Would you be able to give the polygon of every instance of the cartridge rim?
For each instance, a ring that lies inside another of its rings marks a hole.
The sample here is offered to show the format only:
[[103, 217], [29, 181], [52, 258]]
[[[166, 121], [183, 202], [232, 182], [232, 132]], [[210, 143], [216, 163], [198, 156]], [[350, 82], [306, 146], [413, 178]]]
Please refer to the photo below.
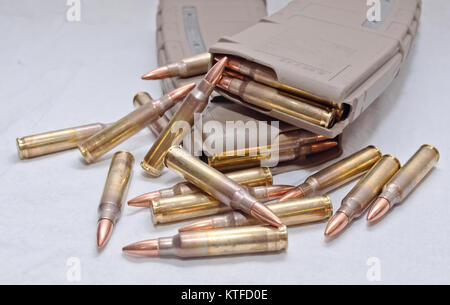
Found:
[[134, 96], [133, 101], [133, 105], [136, 107], [143, 105], [139, 102], [138, 101], [141, 96], [144, 96], [150, 99], [151, 100], [153, 100], [149, 93], [145, 92], [146, 91], [143, 91], [139, 92]]
[[396, 161], [399, 166], [400, 167], [401, 167], [401, 163], [395, 156], [388, 154], [389, 155], [385, 155], [381, 158], [390, 158], [394, 159], [395, 163]]
[[152, 219], [153, 224], [155, 225], [159, 224], [159, 219], [156, 214], [157, 210], [159, 206], [159, 204], [157, 200], [151, 200], [150, 203], [150, 211]]
[[328, 212], [327, 216], [332, 217], [334, 213], [334, 209], [332, 201], [329, 195], [322, 195], [317, 197], [322, 197], [326, 200], [327, 212]]
[[156, 177], [162, 176], [161, 175], [161, 171], [151, 166], [144, 161], [143, 160], [140, 164], [141, 166], [145, 171], [147, 173], [151, 176]]
[[331, 128], [335, 125], [337, 118], [336, 119], [337, 115], [337, 111], [334, 109], [332, 109], [330, 113], [330, 118], [328, 123], [326, 127], [327, 128]]
[[382, 153], [381, 151], [377, 146], [373, 145], [370, 145], [366, 148], [372, 148], [376, 150], [377, 150], [381, 157]]
[[428, 144], [425, 144], [420, 147], [422, 148], [429, 148], [435, 151], [437, 155], [437, 161], [439, 161], [440, 157], [440, 153], [437, 148], [433, 146]]
[[25, 147], [26, 147], [25, 142], [24, 144], [23, 138], [16, 138], [16, 144], [19, 157], [22, 160], [26, 159], [28, 155], [27, 155]]
[[92, 163], [94, 159], [92, 155], [89, 152], [83, 145], [79, 145], [78, 147], [83, 157], [87, 163]]
[[330, 197], [328, 196], [330, 195], [322, 195], [322, 197], [324, 197], [326, 199], [327, 203], [332, 204], [332, 201]]
[[150, 94], [144, 91], [141, 91], [135, 94], [137, 95], [134, 96], [134, 100], [135, 99], [139, 96], [145, 95], [144, 96], [150, 97]]
[[120, 150], [122, 151], [116, 151], [118, 152], [114, 153], [114, 156], [118, 156], [122, 154], [126, 154], [129, 159], [130, 157], [130, 160], [133, 164], [135, 160], [135, 159], [132, 153], [129, 152], [124, 150]]
[[280, 234], [280, 251], [286, 251], [288, 248], [289, 243], [288, 240], [288, 230], [286, 225], [284, 225], [280, 227], [279, 226], [278, 230]]

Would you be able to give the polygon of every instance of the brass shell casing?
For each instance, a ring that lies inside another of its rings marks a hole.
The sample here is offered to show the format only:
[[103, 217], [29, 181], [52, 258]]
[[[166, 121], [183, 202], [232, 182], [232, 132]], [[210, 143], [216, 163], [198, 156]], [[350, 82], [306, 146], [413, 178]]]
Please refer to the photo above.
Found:
[[206, 216], [213, 215], [225, 212], [230, 211], [230, 207], [221, 203], [212, 197], [203, 193], [194, 193], [192, 194], [182, 195], [166, 198], [155, 199], [151, 201], [152, 222], [156, 225], [177, 222], [196, 218]]
[[106, 125], [101, 123], [96, 123], [87, 125], [70, 128], [47, 132], [39, 134], [22, 137], [16, 139], [18, 152], [20, 159], [27, 159], [71, 149], [76, 148], [81, 141], [85, 140], [106, 127]]
[[[328, 196], [317, 196], [317, 197], [298, 199], [294, 199], [289, 201], [266, 204], [282, 221], [287, 226], [293, 226], [327, 220], [333, 215], [333, 208], [331, 200]], [[232, 211], [224, 214], [211, 217], [207, 219], [211, 227], [205, 227], [199, 230], [215, 228], [235, 227], [257, 225], [262, 223], [258, 220], [236, 211]]]
[[[322, 221], [330, 218], [333, 213], [333, 208], [331, 200], [327, 195], [300, 199], [295, 199], [290, 201], [274, 203], [271, 203], [267, 205], [276, 215], [280, 217], [284, 224], [288, 226], [292, 226]], [[249, 224], [253, 223], [255, 220], [252, 218], [246, 218]]]
[[188, 181], [215, 198], [219, 201], [229, 206], [234, 209], [240, 209], [246, 213], [250, 213], [253, 206], [258, 201], [253, 197], [251, 196], [245, 188], [229, 178], [222, 173], [210, 167], [181, 148], [173, 146], [167, 152], [165, 156], [164, 162], [167, 167], [184, 177]]
[[249, 187], [264, 186], [273, 185], [273, 177], [272, 173], [270, 169], [266, 167], [256, 167], [253, 168], [237, 171], [230, 172], [225, 174], [228, 178], [238, 183]]
[[260, 166], [262, 161], [269, 160], [273, 157], [277, 157], [278, 164], [279, 163], [293, 160], [300, 156], [308, 154], [307, 144], [317, 143], [327, 138], [302, 130], [296, 130], [280, 134], [274, 141], [274, 145], [259, 146], [225, 152], [208, 157], [208, 164], [213, 167], [221, 171], [227, 171]]
[[[273, 177], [270, 168], [258, 168], [254, 168], [238, 171], [226, 173], [225, 174], [227, 177], [238, 183], [249, 187], [264, 186], [273, 185]], [[169, 188], [160, 190], [158, 191], [161, 198], [170, 198], [174, 196], [194, 194], [197, 193], [202, 193], [204, 192], [194, 185], [188, 182], [181, 182]]]
[[[159, 135], [164, 129], [168, 124], [170, 120], [169, 119], [164, 113], [160, 118], [150, 124], [148, 127], [155, 136], [159, 136]], [[135, 96], [133, 100], [133, 105], [137, 108], [138, 108], [153, 101], [153, 98], [146, 92], [140, 92], [135, 95]]]
[[350, 220], [357, 217], [360, 217], [373, 200], [378, 196], [386, 184], [400, 168], [401, 166], [400, 162], [394, 156], [386, 155], [381, 158], [364, 176], [343, 200], [341, 206], [338, 211], [346, 214]]
[[124, 151], [120, 151], [115, 153], [112, 159], [105, 185], [98, 210], [99, 215], [99, 219], [108, 219], [115, 223], [120, 216], [122, 205], [129, 183], [131, 177], [132, 167], [135, 159], [131, 153]]
[[158, 239], [158, 252], [159, 256], [174, 256], [186, 258], [216, 256], [246, 254], [282, 251], [288, 248], [288, 234], [286, 226], [276, 228], [269, 226], [249, 226], [245, 227], [230, 228], [202, 231], [182, 232], [172, 237]]
[[184, 78], [204, 74], [208, 72], [209, 65], [211, 61], [211, 53], [203, 53], [187, 58], [183, 59], [175, 63], [167, 65], [168, 70], [171, 77], [179, 77]]
[[156, 120], [176, 103], [169, 94], [160, 98], [159, 100], [155, 100], [142, 106], [106, 128], [102, 130], [80, 144], [79, 149], [87, 163], [92, 163], [100, 157], [114, 148], [124, 141], [137, 133], [149, 124]]
[[[231, 211], [231, 208], [212, 197], [203, 193], [192, 193], [194, 194], [181, 195], [165, 198], [161, 198], [152, 200], [150, 206], [152, 214], [152, 219], [154, 224], [163, 224], [193, 219], [195, 218], [218, 214]], [[249, 193], [262, 202], [279, 198], [286, 191], [275, 194], [271, 194], [267, 186], [261, 186], [257, 187], [249, 187], [248, 189]]]
[[328, 128], [332, 127], [336, 118], [336, 112], [334, 109], [328, 110], [293, 98], [274, 88], [263, 85], [253, 81], [244, 81], [234, 78], [233, 78], [225, 90], [240, 97], [245, 101], [253, 105], [269, 110], [275, 109], [281, 112], [288, 114], [316, 125]]
[[369, 146], [361, 150], [308, 177], [303, 184], [301, 184], [298, 188], [304, 196], [311, 196], [323, 194], [344, 184], [362, 175], [374, 165], [382, 156], [381, 150], [374, 146]]
[[393, 177], [386, 185], [379, 197], [387, 199], [390, 203], [391, 207], [405, 199], [412, 191], [426, 176], [433, 168], [439, 160], [440, 155], [438, 150], [434, 147], [430, 145], [423, 145]]
[[207, 106], [209, 97], [215, 86], [203, 79], [200, 83], [186, 98], [181, 106], [171, 119], [168, 126], [162, 131], [141, 163], [141, 167], [151, 176], [155, 177], [159, 177], [164, 167], [164, 158], [167, 151], [171, 146], [179, 145], [190, 130], [194, 122], [194, 117], [195, 113], [202, 113]]

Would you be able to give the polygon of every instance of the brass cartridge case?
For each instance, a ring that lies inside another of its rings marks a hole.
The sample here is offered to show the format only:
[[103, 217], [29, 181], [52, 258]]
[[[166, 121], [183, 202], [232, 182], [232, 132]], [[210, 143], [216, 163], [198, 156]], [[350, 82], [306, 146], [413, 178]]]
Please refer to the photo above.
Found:
[[183, 59], [178, 62], [172, 64], [166, 65], [169, 72], [170, 77], [179, 77], [184, 78], [198, 75], [207, 73], [209, 65], [211, 61], [211, 53], [203, 53], [187, 58]]
[[75, 148], [77, 147], [79, 143], [105, 128], [107, 125], [100, 123], [92, 124], [48, 132], [23, 137], [16, 139], [18, 152], [20, 159], [27, 159]]
[[[294, 130], [278, 135], [273, 144], [264, 146], [252, 147], [232, 151], [228, 151], [218, 154], [213, 155], [208, 157], [208, 164], [213, 167], [220, 170], [231, 170], [234, 168], [241, 168], [242, 166], [251, 167], [259, 166], [262, 160], [269, 159], [273, 150], [278, 152], [285, 151], [289, 151], [293, 152], [300, 147], [307, 144], [311, 144], [327, 140], [325, 137], [303, 130]], [[295, 155], [291, 158], [295, 159]], [[288, 160], [292, 160], [288, 156]]]
[[174, 115], [166, 128], [161, 133], [141, 163], [141, 167], [151, 176], [155, 177], [159, 177], [164, 167], [164, 158], [167, 151], [171, 146], [180, 144], [192, 127], [196, 113], [202, 113], [208, 104], [209, 98], [214, 89], [216, 84], [220, 77], [223, 71], [226, 59], [225, 57], [224, 61], [217, 63], [208, 73], [205, 77], [191, 93], [186, 98], [182, 105]]
[[274, 88], [263, 85], [253, 81], [244, 81], [234, 78], [223, 76], [223, 77], [219, 84], [219, 87], [237, 96], [241, 97], [244, 101], [267, 110], [275, 109], [279, 111], [290, 115], [311, 123], [327, 128], [333, 127], [336, 117], [336, 109], [328, 110], [293, 98]]
[[[330, 218], [333, 213], [333, 208], [331, 200], [328, 196], [319, 196], [310, 198], [296, 199], [280, 203], [271, 203], [267, 205], [283, 222], [286, 226], [292, 226], [322, 221]], [[248, 226], [261, 224], [261, 222], [256, 219], [243, 214], [237, 211], [231, 211], [226, 213], [208, 218], [186, 225], [179, 230], [180, 232], [191, 231], [206, 230], [230, 227]]]
[[261, 218], [273, 225], [277, 226], [281, 226], [281, 221], [270, 210], [265, 207], [249, 194], [245, 187], [243, 187], [220, 172], [210, 167], [203, 162], [192, 156], [181, 148], [173, 146], [169, 149], [164, 160], [165, 165], [169, 168], [181, 175], [187, 180], [218, 200], [234, 209], [238, 209], [257, 218]]
[[238, 183], [249, 187], [262, 186], [267, 186], [273, 184], [273, 177], [271, 169], [266, 167], [256, 167], [253, 168], [225, 173], [228, 178]]
[[124, 151], [120, 151], [115, 153], [112, 159], [105, 185], [98, 210], [99, 216], [99, 221], [103, 219], [109, 219], [114, 225], [120, 216], [123, 201], [130, 181], [132, 168], [135, 159], [131, 153]]
[[276, 228], [268, 226], [246, 226], [248, 227], [227, 228], [205, 231], [182, 232], [172, 237], [161, 238], [140, 242], [134, 244], [123, 248], [124, 252], [134, 255], [152, 257], [174, 257], [188, 258], [217, 256], [232, 255], [282, 251], [286, 249], [288, 244], [288, 235], [286, 226]]
[[[148, 127], [155, 136], [159, 136], [159, 135], [162, 131], [168, 124], [170, 120], [169, 119], [164, 113], [160, 118], [155, 121], [148, 126]], [[144, 105], [153, 101], [152, 97], [146, 92], [140, 92], [135, 95], [135, 96], [133, 100], [133, 105], [137, 108], [138, 108]]]
[[285, 149], [280, 149], [276, 146], [272, 147], [272, 146], [258, 149], [258, 153], [256, 155], [249, 153], [246, 151], [244, 156], [239, 156], [240, 152], [237, 152], [234, 157], [229, 157], [225, 155], [217, 156], [208, 158], [208, 164], [212, 167], [217, 169], [220, 171], [228, 171], [253, 167], [261, 166], [264, 161], [269, 162], [269, 159], [275, 165], [280, 163], [294, 160], [298, 158], [328, 150], [338, 146], [338, 143], [333, 141], [324, 142], [302, 145], [298, 147]]
[[97, 133], [79, 145], [79, 149], [87, 163], [91, 163], [127, 139], [134, 135], [146, 126], [157, 119], [169, 109], [175, 105], [179, 101], [193, 88], [194, 84], [192, 84], [179, 88], [172, 92], [163, 96], [159, 100], [155, 100], [150, 103], [144, 105], [124, 117], [118, 121]]
[[274, 140], [274, 144], [270, 145], [260, 146], [254, 147], [250, 147], [242, 149], [230, 151], [226, 151], [219, 154], [215, 154], [208, 158], [209, 163], [213, 163], [217, 160], [220, 160], [242, 156], [252, 156], [257, 155], [263, 152], [271, 150], [272, 146], [276, 146], [277, 150], [285, 150], [297, 148], [303, 145], [316, 143], [328, 140], [323, 136], [314, 134], [308, 131], [304, 130], [294, 130], [279, 134]]
[[[253, 168], [244, 170], [227, 173], [225, 175], [229, 178], [238, 183], [249, 187], [264, 186], [268, 186], [273, 184], [273, 178], [271, 170], [268, 168]], [[206, 194], [194, 185], [188, 182], [181, 182], [169, 188], [159, 190], [145, 194], [136, 198], [135, 202], [150, 201], [155, 199], [164, 198], [171, 198], [175, 196], [187, 195], [191, 194], [200, 193]]]
[[[273, 185], [273, 178], [270, 168], [261, 167], [254, 168], [243, 170], [226, 173], [223, 175], [225, 175], [232, 180], [242, 185], [251, 187], [269, 185]], [[201, 192], [203, 193], [203, 191], [194, 185], [188, 182], [180, 182], [171, 188], [167, 189], [161, 190], [161, 197], [164, 198], [180, 195], [186, 195]]]
[[280, 83], [276, 74], [273, 70], [262, 65], [240, 58], [230, 57], [227, 64], [227, 68], [237, 72], [250, 78], [257, 82], [267, 85], [273, 88], [279, 89], [290, 93], [330, 107], [338, 109], [342, 109], [343, 106], [330, 100], [322, 98], [305, 91]]
[[426, 176], [433, 168], [439, 160], [440, 156], [439, 151], [434, 147], [430, 145], [423, 145], [394, 176], [386, 185], [379, 197], [387, 200], [391, 207], [403, 201], [412, 191]]
[[386, 155], [381, 158], [364, 176], [342, 201], [341, 207], [339, 208], [337, 212], [342, 212], [348, 217], [349, 221], [362, 215], [366, 209], [370, 204], [379, 194], [388, 181], [389, 181], [400, 168], [401, 164], [394, 156]]
[[344, 184], [362, 175], [374, 165], [380, 159], [382, 155], [379, 149], [374, 146], [369, 146], [355, 153], [312, 175], [307, 178], [304, 183], [300, 185], [295, 189], [284, 196], [280, 201], [284, 201], [290, 199], [323, 194]]
[[[195, 218], [218, 214], [231, 211], [231, 208], [212, 197], [203, 193], [194, 193], [192, 194], [175, 196], [168, 198], [161, 198], [152, 200], [150, 205], [152, 213], [152, 219], [154, 224], [163, 224], [193, 219]], [[292, 189], [292, 186], [259, 186], [257, 187], [250, 187], [247, 189], [250, 195], [262, 202], [277, 199], [287, 192]]]

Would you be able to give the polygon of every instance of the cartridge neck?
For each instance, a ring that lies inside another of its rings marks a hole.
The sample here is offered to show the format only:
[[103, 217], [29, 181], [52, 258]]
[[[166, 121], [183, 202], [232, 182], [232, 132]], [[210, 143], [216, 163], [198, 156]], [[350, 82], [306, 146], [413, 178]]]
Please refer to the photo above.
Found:
[[203, 79], [193, 91], [191, 91], [190, 95], [194, 96], [195, 98], [199, 100], [203, 100], [207, 102], [209, 97], [212, 93], [215, 87], [214, 85], [207, 81], [208, 80]]
[[176, 195], [174, 189], [172, 188], [166, 188], [168, 189], [163, 189], [159, 190], [160, 198], [166, 198], [171, 197]]
[[398, 185], [392, 183], [388, 183], [385, 187], [380, 196], [378, 197], [381, 197], [385, 199], [389, 202], [391, 207], [401, 202], [402, 198], [402, 192], [399, 187]]
[[358, 202], [352, 198], [344, 198], [344, 200], [342, 202], [341, 206], [337, 211], [337, 212], [341, 212], [345, 214], [349, 219], [349, 221], [352, 221], [354, 218], [358, 216], [358, 212], [360, 212], [358, 208], [359, 208], [359, 202]]
[[232, 197], [230, 202], [230, 206], [234, 209], [238, 209], [241, 210], [246, 213], [251, 213], [252, 208], [255, 203], [257, 203], [257, 200], [253, 197], [243, 188], [239, 189], [241, 190], [235, 192]]
[[180, 239], [178, 233], [176, 236], [170, 237], [159, 238], [158, 241], [158, 256], [163, 257], [167, 257], [174, 256], [176, 255], [175, 242], [175, 241]]
[[158, 100], [155, 100], [149, 103], [142, 106], [140, 107], [146, 107], [146, 106], [151, 104], [154, 108], [158, 109], [159, 114], [158, 117], [162, 115], [167, 111], [173, 107], [179, 100], [172, 98], [168, 95], [166, 95], [164, 96]]
[[259, 186], [255, 187], [251, 187], [247, 188], [250, 195], [251, 195], [257, 199], [266, 199], [269, 197], [268, 190], [266, 186]]
[[231, 93], [232, 94], [240, 96], [243, 94], [243, 90], [245, 89], [245, 84], [247, 83], [238, 79], [232, 79], [232, 80], [230, 83], [227, 91]]
[[304, 198], [305, 197], [312, 195], [317, 195], [318, 191], [318, 188], [314, 182], [316, 181], [312, 179], [307, 179], [305, 182], [297, 187], [302, 193]]

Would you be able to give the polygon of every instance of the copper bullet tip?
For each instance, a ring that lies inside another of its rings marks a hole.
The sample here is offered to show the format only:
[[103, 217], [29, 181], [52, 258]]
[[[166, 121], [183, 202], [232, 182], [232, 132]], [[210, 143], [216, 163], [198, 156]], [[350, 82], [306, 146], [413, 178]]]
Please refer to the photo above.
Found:
[[113, 230], [114, 224], [111, 220], [107, 219], [102, 219], [98, 221], [97, 234], [97, 247], [100, 249], [104, 247], [109, 240], [112, 232]]
[[346, 228], [350, 221], [348, 216], [345, 213], [341, 212], [337, 212], [331, 219], [328, 223], [328, 224], [324, 233], [325, 237], [332, 237], [337, 235], [341, 232]]
[[195, 88], [196, 84], [194, 83], [190, 83], [190, 84], [183, 86], [172, 91], [168, 94], [171, 99], [177, 102], [181, 101], [182, 100]]
[[374, 202], [374, 203], [370, 209], [367, 216], [367, 220], [370, 224], [371, 223], [375, 222], [383, 217], [390, 209], [390, 203], [387, 199], [380, 197]]
[[278, 200], [278, 202], [283, 202], [294, 199], [299, 198], [303, 198], [304, 196], [304, 194], [302, 190], [298, 187], [297, 187], [290, 191]]
[[321, 142], [329, 140], [327, 137], [321, 135], [317, 135], [316, 138], [316, 142]]
[[231, 83], [233, 79], [234, 78], [228, 77], [230, 76], [223, 75], [219, 82], [217, 86], [220, 88], [225, 90], [229, 90]]
[[295, 188], [294, 186], [286, 185], [272, 185], [267, 187], [267, 193], [269, 198], [279, 197], [284, 195], [289, 192]]
[[222, 76], [224, 69], [225, 69], [228, 58], [224, 57], [219, 61], [209, 70], [204, 79], [210, 83], [215, 86], [218, 83]]
[[233, 70], [238, 71], [240, 70], [241, 66], [241, 61], [239, 59], [235, 58], [230, 58], [227, 63], [227, 67]]
[[171, 76], [169, 70], [167, 66], [163, 66], [155, 69], [147, 73], [140, 78], [143, 80], [155, 80], [167, 78]]
[[326, 151], [338, 146], [338, 142], [334, 141], [326, 141], [324, 142], [316, 143], [311, 145], [311, 154], [322, 152]]
[[150, 208], [151, 201], [157, 199], [161, 197], [159, 191], [155, 191], [153, 192], [147, 193], [136, 197], [128, 201], [128, 205], [130, 206], [137, 207], [145, 207]]
[[123, 247], [122, 251], [125, 253], [132, 255], [146, 257], [156, 257], [159, 255], [159, 251], [158, 240], [156, 239], [150, 239], [152, 240], [147, 240], [134, 243], [127, 246]]
[[215, 228], [212, 219], [203, 219], [205, 220], [200, 220], [186, 225], [180, 228], [179, 227], [179, 232], [195, 231], [206, 230], [210, 230]]
[[257, 202], [252, 206], [251, 211], [251, 215], [256, 218], [266, 223], [268, 223], [272, 225], [272, 226], [279, 227], [283, 226], [283, 224], [279, 217], [272, 212], [269, 208], [265, 206], [260, 203]]

